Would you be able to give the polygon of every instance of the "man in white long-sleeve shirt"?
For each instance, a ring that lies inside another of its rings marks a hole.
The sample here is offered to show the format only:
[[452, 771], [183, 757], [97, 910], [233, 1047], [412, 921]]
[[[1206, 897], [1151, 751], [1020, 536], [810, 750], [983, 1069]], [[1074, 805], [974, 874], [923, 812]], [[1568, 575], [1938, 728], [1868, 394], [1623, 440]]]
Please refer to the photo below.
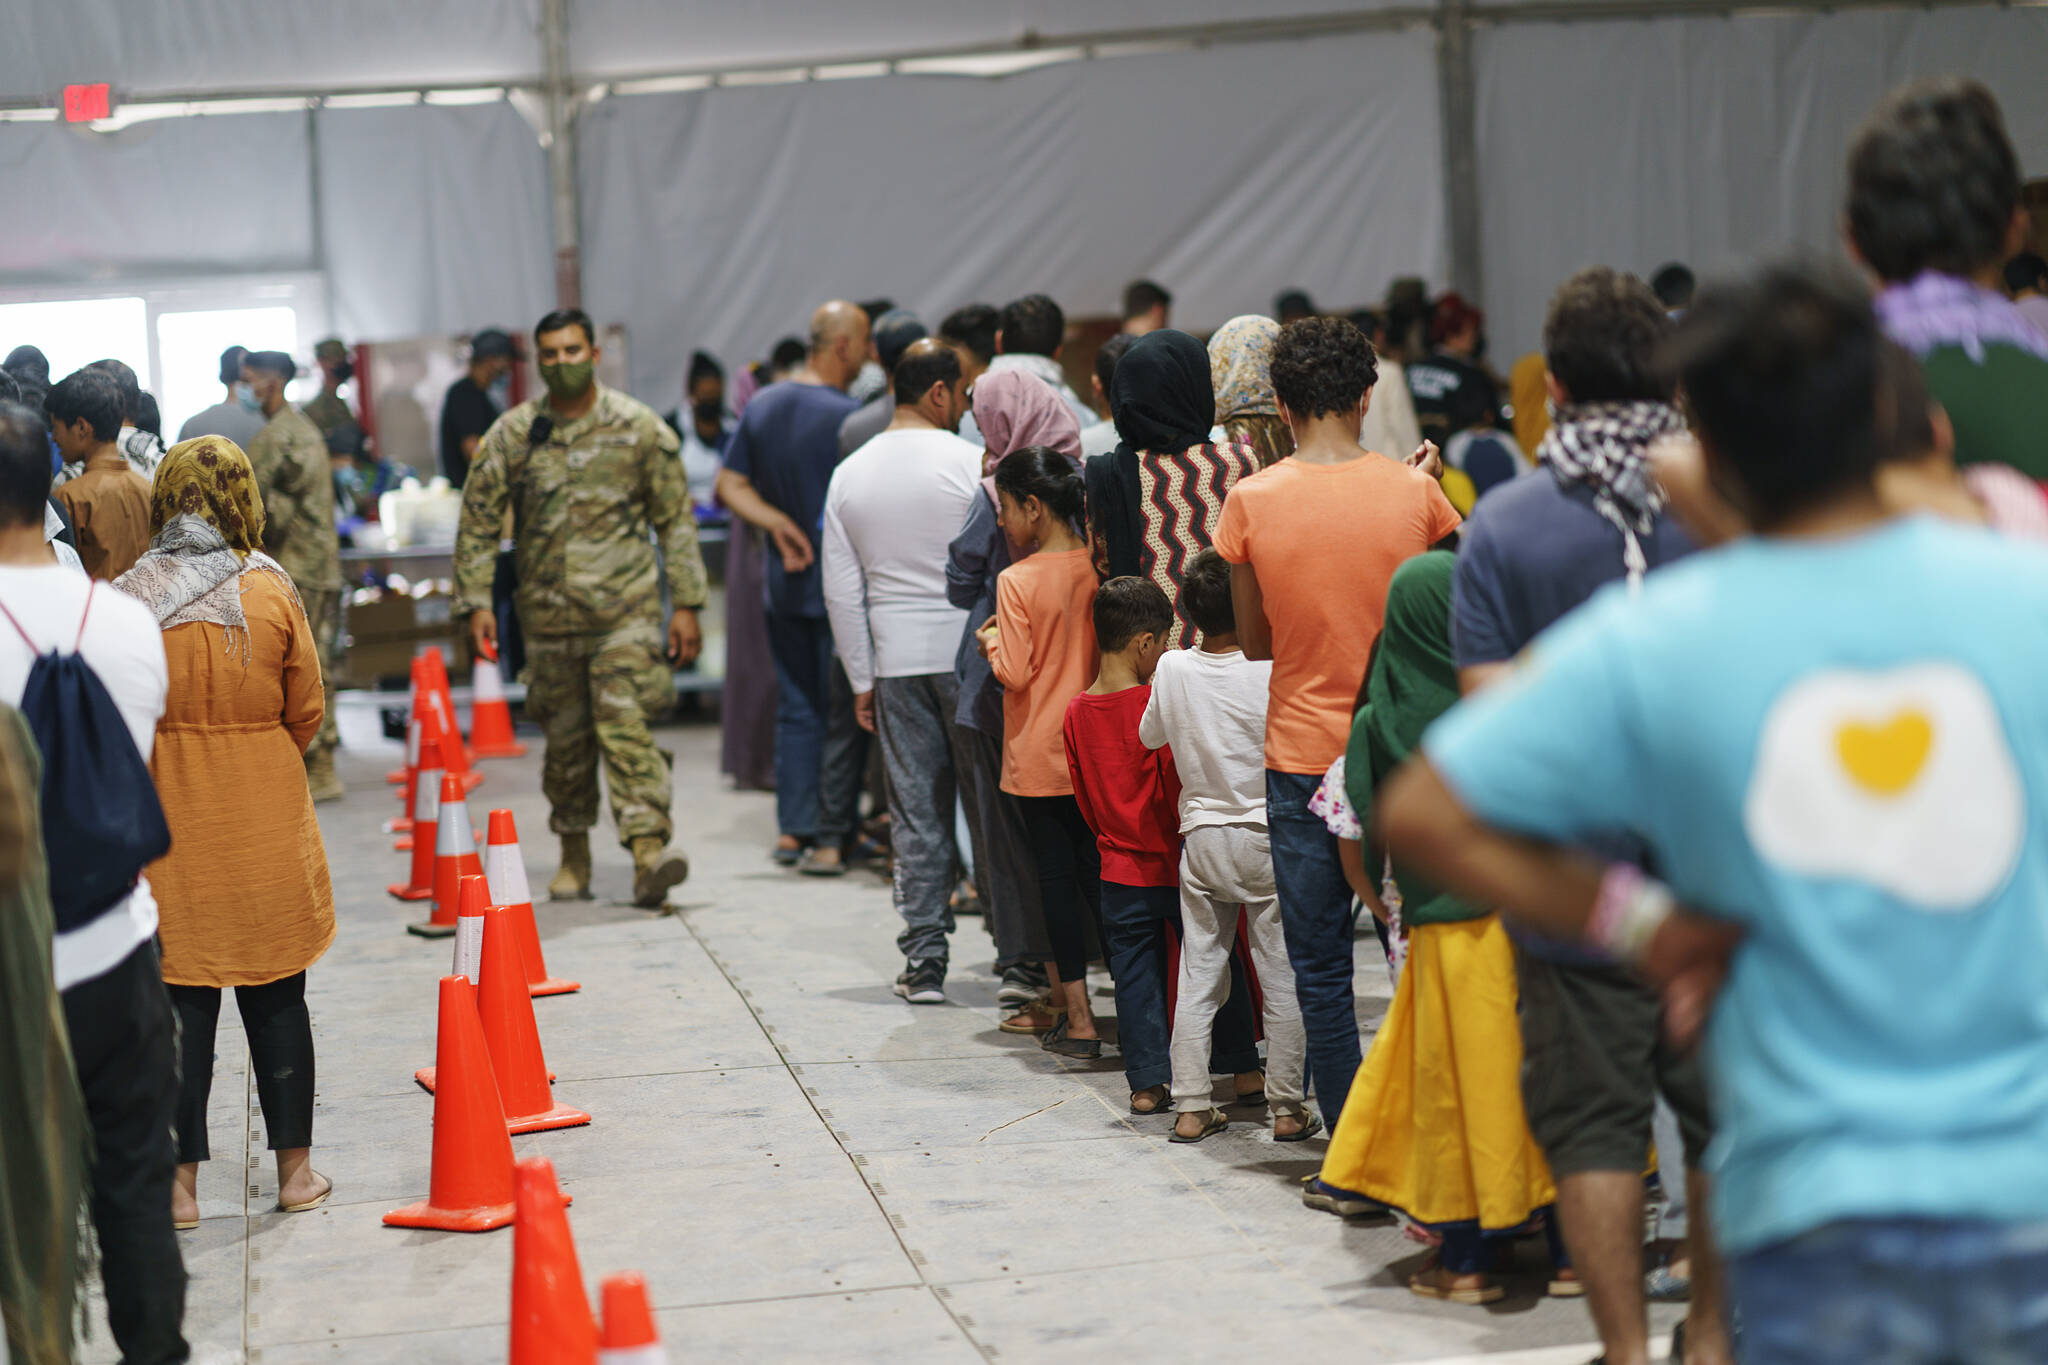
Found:
[[954, 434], [968, 407], [959, 354], [941, 340], [921, 340], [906, 350], [894, 370], [895, 413], [890, 425], [847, 457], [834, 471], [825, 501], [822, 550], [823, 590], [836, 647], [855, 694], [856, 715], [865, 729], [878, 731], [889, 781], [895, 904], [905, 923], [897, 943], [906, 961], [895, 992], [912, 1003], [942, 1003], [953, 918], [949, 903], [957, 872], [953, 832], [956, 783], [952, 719], [958, 703], [953, 654], [967, 615], [947, 602], [945, 571], [949, 547], [978, 491], [980, 451]]

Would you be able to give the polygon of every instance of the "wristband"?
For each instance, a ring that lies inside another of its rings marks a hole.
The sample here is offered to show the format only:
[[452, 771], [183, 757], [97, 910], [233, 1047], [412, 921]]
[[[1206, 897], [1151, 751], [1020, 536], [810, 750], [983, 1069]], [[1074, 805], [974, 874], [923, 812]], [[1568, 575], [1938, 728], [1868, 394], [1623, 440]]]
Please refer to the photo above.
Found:
[[1676, 901], [1665, 884], [1648, 877], [1632, 864], [1614, 863], [1604, 874], [1592, 913], [1585, 928], [1586, 941], [1624, 962], [1640, 962], [1657, 930], [1676, 908]]

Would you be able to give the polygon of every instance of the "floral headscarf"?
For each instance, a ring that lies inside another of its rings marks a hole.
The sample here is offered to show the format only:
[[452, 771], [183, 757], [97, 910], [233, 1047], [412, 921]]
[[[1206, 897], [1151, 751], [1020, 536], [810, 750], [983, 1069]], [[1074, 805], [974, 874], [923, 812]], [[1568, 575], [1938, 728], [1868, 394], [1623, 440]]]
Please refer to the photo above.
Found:
[[973, 386], [973, 414], [986, 445], [984, 477], [992, 476], [994, 464], [1007, 454], [1028, 446], [1048, 446], [1077, 461], [1082, 457], [1078, 418], [1061, 393], [1025, 368], [987, 371]]
[[1271, 319], [1260, 315], [1243, 315], [1229, 320], [1212, 337], [1207, 348], [1215, 397], [1215, 420], [1218, 426], [1235, 417], [1250, 415], [1277, 416], [1278, 408], [1270, 374], [1271, 361], [1280, 326]]
[[151, 530], [153, 535], [181, 515], [196, 516], [216, 529], [228, 548], [243, 556], [260, 550], [265, 522], [264, 507], [253, 469], [243, 450], [226, 437], [208, 435], [179, 443], [171, 448], [155, 470], [151, 498]]

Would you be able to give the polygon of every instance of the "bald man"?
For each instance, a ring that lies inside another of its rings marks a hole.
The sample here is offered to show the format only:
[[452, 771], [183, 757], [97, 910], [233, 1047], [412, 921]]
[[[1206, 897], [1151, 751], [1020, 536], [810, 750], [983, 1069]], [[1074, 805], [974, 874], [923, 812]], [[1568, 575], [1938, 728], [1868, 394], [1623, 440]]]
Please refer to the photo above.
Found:
[[765, 594], [770, 643], [779, 683], [775, 732], [778, 841], [773, 854], [778, 863], [795, 866], [811, 849], [809, 871], [840, 871], [842, 850], [854, 833], [852, 801], [820, 801], [821, 770], [831, 714], [834, 648], [817, 559], [826, 494], [840, 455], [838, 428], [859, 405], [845, 392], [869, 354], [869, 321], [859, 305], [833, 300], [812, 314], [807, 361], [796, 374], [761, 391], [751, 400], [729, 446], [716, 488], [722, 503], [768, 537]]

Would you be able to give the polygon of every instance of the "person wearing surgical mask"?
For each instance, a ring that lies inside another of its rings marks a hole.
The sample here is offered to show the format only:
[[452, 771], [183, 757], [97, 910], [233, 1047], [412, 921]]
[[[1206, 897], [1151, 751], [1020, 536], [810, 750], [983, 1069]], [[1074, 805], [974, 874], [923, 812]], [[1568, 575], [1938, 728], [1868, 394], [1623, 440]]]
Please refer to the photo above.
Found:
[[505, 406], [497, 388], [508, 380], [516, 356], [511, 336], [498, 328], [485, 328], [473, 335], [467, 373], [450, 385], [444, 397], [440, 419], [440, 456], [442, 472], [454, 488], [462, 488], [481, 440]]
[[[598, 815], [598, 765], [602, 761], [618, 838], [633, 858], [632, 903], [653, 911], [689, 873], [688, 860], [670, 848], [672, 784], [669, 764], [648, 730], [675, 702], [672, 668], [692, 663], [702, 646], [697, 613], [707, 599], [706, 577], [682, 476], [677, 435], [649, 407], [595, 379], [600, 352], [590, 316], [572, 308], [546, 314], [532, 334], [544, 394], [516, 405], [489, 426], [469, 467], [453, 560], [458, 620], [466, 620], [477, 657], [496, 662], [500, 635], [492, 591], [508, 515], [517, 574], [514, 602], [527, 653], [527, 714], [543, 727], [546, 743], [542, 781], [563, 856], [548, 893], [555, 900], [592, 898], [590, 833]], [[662, 568], [673, 610], [664, 617]]]
[[680, 438], [683, 469], [693, 507], [706, 508], [715, 505], [715, 482], [733, 426], [725, 404], [725, 373], [716, 360], [707, 353], [699, 350], [692, 355], [684, 386], [685, 405], [667, 414], [664, 419]]
[[248, 353], [247, 348], [237, 345], [227, 348], [220, 357], [219, 378], [226, 391], [225, 399], [187, 419], [178, 432], [179, 443], [208, 435], [224, 436], [245, 450], [267, 423], [252, 386], [242, 377], [243, 362]]

